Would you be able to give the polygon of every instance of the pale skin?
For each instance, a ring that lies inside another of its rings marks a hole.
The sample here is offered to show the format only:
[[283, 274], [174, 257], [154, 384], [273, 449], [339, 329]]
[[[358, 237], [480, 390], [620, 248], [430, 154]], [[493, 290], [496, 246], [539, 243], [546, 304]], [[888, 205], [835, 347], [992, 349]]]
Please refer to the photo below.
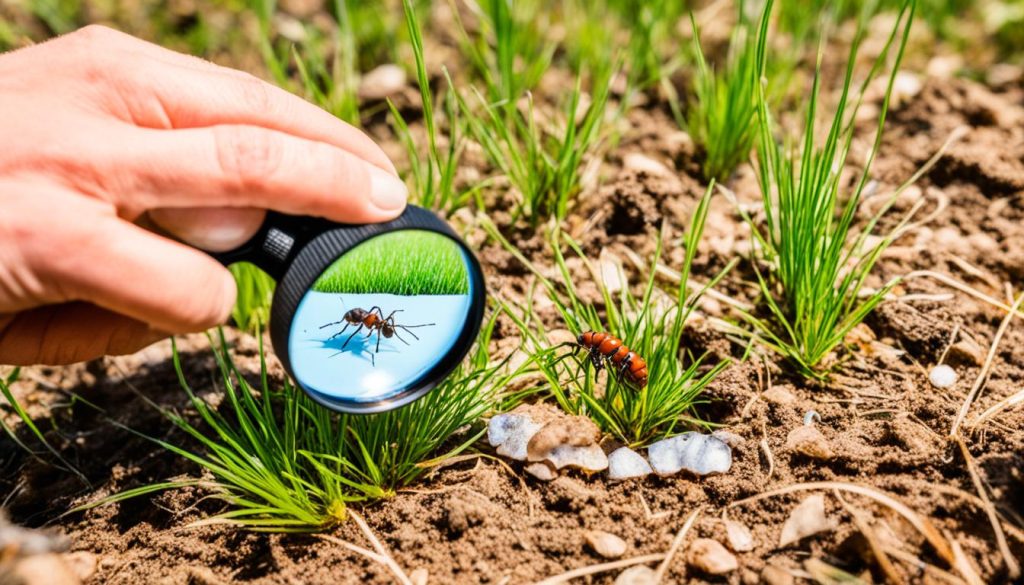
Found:
[[[386, 221], [402, 213], [408, 193], [385, 154], [368, 136], [303, 100], [246, 74], [164, 49], [109, 29], [94, 26], [27, 49], [0, 55], [0, 172], [0, 365], [75, 363], [104, 355], [130, 353], [171, 334], [200, 331], [227, 321], [237, 292], [229, 271], [195, 247], [218, 252], [241, 244], [255, 232], [268, 209], [353, 223]], [[173, 238], [142, 226], [157, 227]]]

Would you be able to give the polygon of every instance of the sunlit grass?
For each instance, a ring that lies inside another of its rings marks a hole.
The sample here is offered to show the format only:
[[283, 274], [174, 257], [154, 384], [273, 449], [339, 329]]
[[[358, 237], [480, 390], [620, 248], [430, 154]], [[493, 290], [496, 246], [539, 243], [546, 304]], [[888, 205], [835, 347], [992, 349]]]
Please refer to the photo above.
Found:
[[610, 90], [611, 71], [593, 72], [593, 91], [588, 104], [584, 104], [582, 77], [578, 77], [556, 119], [542, 120], [531, 96], [527, 96], [525, 103], [511, 109], [489, 103], [479, 92], [475, 93], [475, 103], [461, 96], [459, 100], [471, 136], [480, 144], [489, 162], [509, 181], [518, 199], [513, 210], [513, 222], [521, 218], [534, 227], [553, 217], [558, 223], [566, 219], [576, 197], [582, 189], [583, 170], [589, 156], [595, 155], [601, 146]]
[[81, 506], [76, 511], [169, 489], [199, 485], [227, 504], [228, 509], [198, 524], [225, 523], [256, 531], [307, 532], [328, 529], [344, 521], [349, 503], [389, 498], [401, 488], [421, 479], [432, 467], [465, 450], [482, 435], [483, 430], [471, 426], [488, 409], [507, 380], [517, 374], [506, 371], [505, 362], [491, 363], [487, 349], [496, 321], [496, 313], [485, 324], [471, 355], [440, 385], [418, 401], [394, 411], [372, 415], [340, 415], [316, 404], [286, 379], [278, 385], [270, 380], [261, 347], [261, 370], [258, 384], [253, 387], [231, 358], [229, 347], [222, 334], [214, 351], [224, 396], [218, 407], [197, 395], [190, 387], [176, 350], [173, 364], [198, 420], [162, 408], [165, 417], [194, 440], [198, 447], [185, 448], [166, 440], [150, 437], [154, 442], [197, 465], [213, 479], [180, 479], [139, 487]]
[[479, 4], [473, 3], [478, 9], [475, 15], [478, 21], [478, 29], [475, 35], [469, 35], [458, 19], [462, 51], [477, 77], [484, 83], [485, 93], [490, 103], [513, 109], [518, 99], [534, 88], [551, 65], [556, 46], [549, 35], [550, 7], [537, 0], [481, 0]]
[[[815, 378], [827, 377], [829, 368], [821, 363], [881, 301], [894, 282], [866, 295], [860, 294], [875, 263], [892, 240], [886, 237], [871, 245], [865, 244], [875, 219], [858, 233], [852, 225], [880, 143], [895, 76], [904, 52], [916, 4], [913, 0], [906, 0], [883, 51], [854, 96], [853, 79], [856, 59], [869, 17], [863, 14], [857, 35], [850, 48], [844, 81], [833, 112], [824, 115], [829, 131], [823, 142], [815, 138], [822, 107], [820, 101], [822, 48], [806, 109], [803, 134], [776, 142], [777, 127], [770, 114], [764, 81], [756, 83], [758, 112], [757, 123], [758, 178], [765, 210], [764, 226], [751, 222], [761, 247], [760, 260], [770, 269], [757, 271], [763, 299], [772, 319], [749, 318], [766, 345], [790, 360], [803, 375]], [[842, 170], [846, 168], [855, 131], [853, 122], [867, 84], [891, 60], [891, 70], [870, 153], [851, 190], [843, 194]], [[768, 24], [774, 1], [769, 0], [762, 14], [757, 49], [757, 80], [763, 80], [767, 65]]]
[[412, 0], [403, 0], [406, 27], [411, 42], [415, 64], [415, 74], [421, 100], [427, 145], [419, 144], [414, 138], [406, 120], [395, 106], [389, 101], [392, 123], [397, 136], [405, 148], [409, 164], [408, 180], [413, 202], [423, 207], [450, 214], [469, 203], [473, 194], [472, 190], [461, 191], [455, 182], [462, 151], [462, 138], [460, 131], [462, 123], [450, 79], [446, 78], [448, 89], [440, 103], [447, 130], [447, 147], [442, 144], [441, 128], [435, 116], [435, 98], [431, 89], [424, 51], [422, 29]]
[[231, 266], [230, 270], [236, 281], [237, 294], [235, 306], [232, 312], [232, 319], [238, 328], [252, 332], [269, 322], [271, 305], [276, 284], [272, 278], [256, 266], [249, 263], [238, 263]]
[[737, 167], [750, 156], [754, 141], [755, 95], [756, 36], [742, 13], [741, 4], [738, 23], [733, 29], [726, 59], [716, 67], [708, 65], [700, 40], [700, 33], [695, 19], [691, 14], [691, 24], [693, 32], [693, 57], [696, 64], [694, 79], [694, 97], [689, 103], [686, 122], [690, 135], [703, 152], [702, 171], [705, 179], [722, 182], [728, 179]]

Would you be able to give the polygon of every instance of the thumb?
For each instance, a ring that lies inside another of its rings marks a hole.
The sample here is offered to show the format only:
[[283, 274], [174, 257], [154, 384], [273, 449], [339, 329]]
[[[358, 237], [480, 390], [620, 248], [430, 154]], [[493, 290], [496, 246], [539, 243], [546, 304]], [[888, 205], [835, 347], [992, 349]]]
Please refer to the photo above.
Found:
[[200, 208], [176, 208], [154, 209], [147, 212], [149, 219], [160, 228], [189, 244], [210, 252], [224, 252], [238, 247], [250, 239], [259, 229], [266, 215], [265, 210], [242, 208], [220, 207]]
[[236, 291], [235, 281], [228, 270], [204, 253], [160, 236], [120, 219], [105, 219], [106, 224], [88, 230], [89, 237], [74, 238], [51, 257], [55, 259], [44, 273], [63, 294], [65, 301], [82, 300], [148, 324], [153, 328], [172, 333], [200, 331], [225, 322], [234, 306]]

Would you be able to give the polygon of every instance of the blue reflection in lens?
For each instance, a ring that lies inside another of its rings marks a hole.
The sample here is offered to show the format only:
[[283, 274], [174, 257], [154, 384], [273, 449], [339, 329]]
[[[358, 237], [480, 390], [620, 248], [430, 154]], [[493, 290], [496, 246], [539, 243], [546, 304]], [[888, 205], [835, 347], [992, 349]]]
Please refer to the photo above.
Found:
[[[389, 399], [417, 384], [454, 346], [466, 325], [476, 284], [470, 277], [468, 294], [438, 295], [405, 295], [370, 293], [330, 293], [309, 291], [300, 303], [292, 323], [289, 345], [289, 354], [296, 381], [307, 390], [335, 401], [362, 403]], [[362, 309], [379, 319], [392, 317], [394, 336], [387, 338], [382, 330], [345, 322], [345, 314], [353, 309]], [[464, 262], [469, 265], [464, 251], [459, 250]]]

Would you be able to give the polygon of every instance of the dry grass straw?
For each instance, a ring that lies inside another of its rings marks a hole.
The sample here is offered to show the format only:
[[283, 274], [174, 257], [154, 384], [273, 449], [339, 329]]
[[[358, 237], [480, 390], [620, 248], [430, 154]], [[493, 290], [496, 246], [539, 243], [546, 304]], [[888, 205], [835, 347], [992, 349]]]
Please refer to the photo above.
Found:
[[349, 510], [349, 515], [356, 523], [361, 531], [374, 548], [374, 552], [336, 537], [328, 535], [320, 535], [320, 539], [339, 545], [354, 553], [364, 556], [386, 567], [401, 585], [413, 585], [412, 581], [376, 536], [361, 516], [353, 510]]

